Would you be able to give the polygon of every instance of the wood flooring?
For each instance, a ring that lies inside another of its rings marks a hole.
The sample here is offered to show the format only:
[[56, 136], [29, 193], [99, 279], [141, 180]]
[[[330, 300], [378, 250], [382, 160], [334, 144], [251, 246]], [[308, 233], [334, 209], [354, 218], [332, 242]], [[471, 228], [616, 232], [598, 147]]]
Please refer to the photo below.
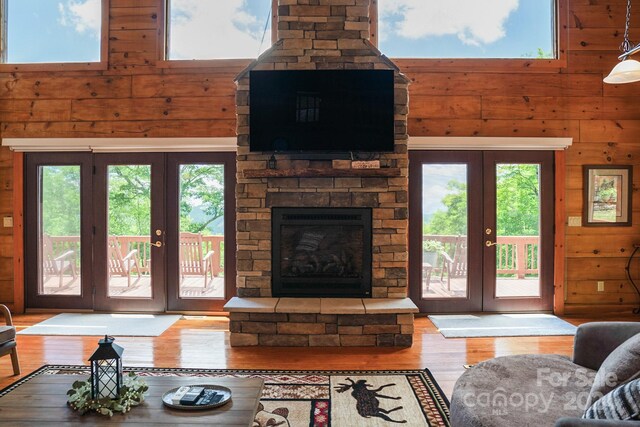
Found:
[[[413, 346], [407, 349], [371, 348], [230, 348], [229, 343], [228, 318], [208, 316], [181, 319], [159, 337], [116, 337], [117, 343], [125, 349], [123, 357], [124, 366], [253, 369], [296, 369], [311, 370], [334, 369], [416, 369], [429, 368], [447, 396], [450, 396], [455, 382], [464, 371], [464, 364], [474, 364], [492, 357], [528, 353], [552, 353], [571, 356], [573, 337], [564, 336], [445, 339], [425, 316], [416, 319], [416, 332]], [[69, 336], [39, 336], [17, 335], [19, 355], [23, 376], [46, 364], [87, 364], [87, 360], [96, 348], [99, 337]], [[53, 314], [26, 314], [14, 316], [14, 323], [20, 330], [51, 317]], [[0, 389], [19, 378], [12, 375], [10, 357], [2, 357], [0, 361]], [[575, 325], [594, 320], [638, 320], [637, 316], [628, 315], [605, 319], [564, 318]]]

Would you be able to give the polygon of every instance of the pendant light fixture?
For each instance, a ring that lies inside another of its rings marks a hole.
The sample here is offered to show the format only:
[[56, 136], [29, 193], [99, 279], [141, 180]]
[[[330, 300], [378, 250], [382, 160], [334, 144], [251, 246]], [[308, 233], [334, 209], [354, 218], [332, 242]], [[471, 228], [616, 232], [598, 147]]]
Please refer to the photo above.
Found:
[[603, 79], [604, 82], [610, 84], [619, 84], [630, 83], [640, 81], [640, 62], [628, 58], [639, 51], [640, 51], [640, 45], [635, 46], [630, 43], [628, 38], [630, 22], [631, 8], [631, 0], [627, 0], [627, 5], [625, 27], [624, 38], [619, 50], [623, 52], [618, 58], [621, 62], [614, 67], [608, 76]]

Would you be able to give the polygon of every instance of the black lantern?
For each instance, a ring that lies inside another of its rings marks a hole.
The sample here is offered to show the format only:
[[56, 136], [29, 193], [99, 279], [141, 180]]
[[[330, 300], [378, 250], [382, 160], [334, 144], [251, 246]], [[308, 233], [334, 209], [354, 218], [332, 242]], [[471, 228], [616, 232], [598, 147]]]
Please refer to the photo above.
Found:
[[106, 336], [99, 341], [99, 347], [89, 359], [91, 363], [91, 385], [92, 399], [108, 398], [113, 399], [117, 397], [123, 384], [123, 371], [121, 358], [124, 349], [117, 345], [113, 344], [114, 338]]
[[277, 161], [275, 157], [275, 154], [272, 154], [272, 155], [268, 161], [268, 169], [276, 169], [277, 165]]

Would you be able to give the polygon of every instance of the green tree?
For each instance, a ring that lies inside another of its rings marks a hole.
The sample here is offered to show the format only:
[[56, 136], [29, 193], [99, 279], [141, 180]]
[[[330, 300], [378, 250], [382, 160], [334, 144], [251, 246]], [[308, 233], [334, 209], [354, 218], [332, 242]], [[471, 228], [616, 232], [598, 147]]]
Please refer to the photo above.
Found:
[[81, 217], [80, 188], [80, 166], [43, 166], [41, 170], [42, 211], [43, 233], [54, 236], [79, 236], [80, 232]]
[[150, 218], [151, 196], [150, 192], [151, 174], [150, 165], [111, 165], [108, 170], [108, 211], [109, 235], [150, 235]]
[[466, 235], [467, 231], [467, 185], [456, 180], [450, 180], [447, 184], [447, 190], [448, 194], [441, 200], [446, 209], [436, 211], [429, 222], [424, 226], [424, 234], [439, 235], [439, 234], [462, 235]]
[[539, 165], [533, 164], [499, 164], [496, 171], [497, 179], [496, 189], [497, 223], [497, 229], [498, 235], [507, 236], [534, 236], [539, 234], [540, 216], [539, 183]]
[[[498, 164], [496, 171], [496, 198], [498, 235], [505, 236], [534, 236], [539, 234], [540, 209], [539, 202], [539, 165], [531, 164]], [[447, 183], [448, 194], [442, 200], [443, 208], [435, 212], [429, 221], [422, 226], [424, 234], [439, 235], [465, 235], [467, 231], [467, 215], [475, 215], [475, 212], [468, 212], [466, 184], [456, 180], [452, 180]]]
[[[150, 167], [145, 165], [118, 165], [109, 167], [109, 233], [117, 235], [148, 235], [150, 228], [150, 206], [151, 202], [150, 185]], [[223, 216], [224, 212], [224, 165], [207, 165], [189, 164], [180, 166], [180, 200], [179, 204], [180, 224], [180, 230], [206, 234], [211, 234], [208, 228], [215, 220]]]
[[[210, 234], [208, 228], [213, 222], [224, 215], [224, 165], [198, 165], [190, 164], [181, 166], [180, 173], [180, 225], [181, 231], [188, 231], [196, 233]], [[198, 219], [192, 214], [194, 206], [204, 213], [204, 217]]]

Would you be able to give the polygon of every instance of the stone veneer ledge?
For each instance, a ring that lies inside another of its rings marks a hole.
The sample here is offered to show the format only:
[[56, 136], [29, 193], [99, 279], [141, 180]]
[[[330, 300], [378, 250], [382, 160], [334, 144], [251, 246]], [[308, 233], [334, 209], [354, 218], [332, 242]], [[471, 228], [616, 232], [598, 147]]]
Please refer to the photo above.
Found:
[[394, 299], [372, 299], [350, 298], [247, 298], [233, 297], [224, 305], [224, 310], [228, 312], [283, 313], [328, 314], [373, 314], [406, 313], [416, 313], [420, 311], [410, 298]]

